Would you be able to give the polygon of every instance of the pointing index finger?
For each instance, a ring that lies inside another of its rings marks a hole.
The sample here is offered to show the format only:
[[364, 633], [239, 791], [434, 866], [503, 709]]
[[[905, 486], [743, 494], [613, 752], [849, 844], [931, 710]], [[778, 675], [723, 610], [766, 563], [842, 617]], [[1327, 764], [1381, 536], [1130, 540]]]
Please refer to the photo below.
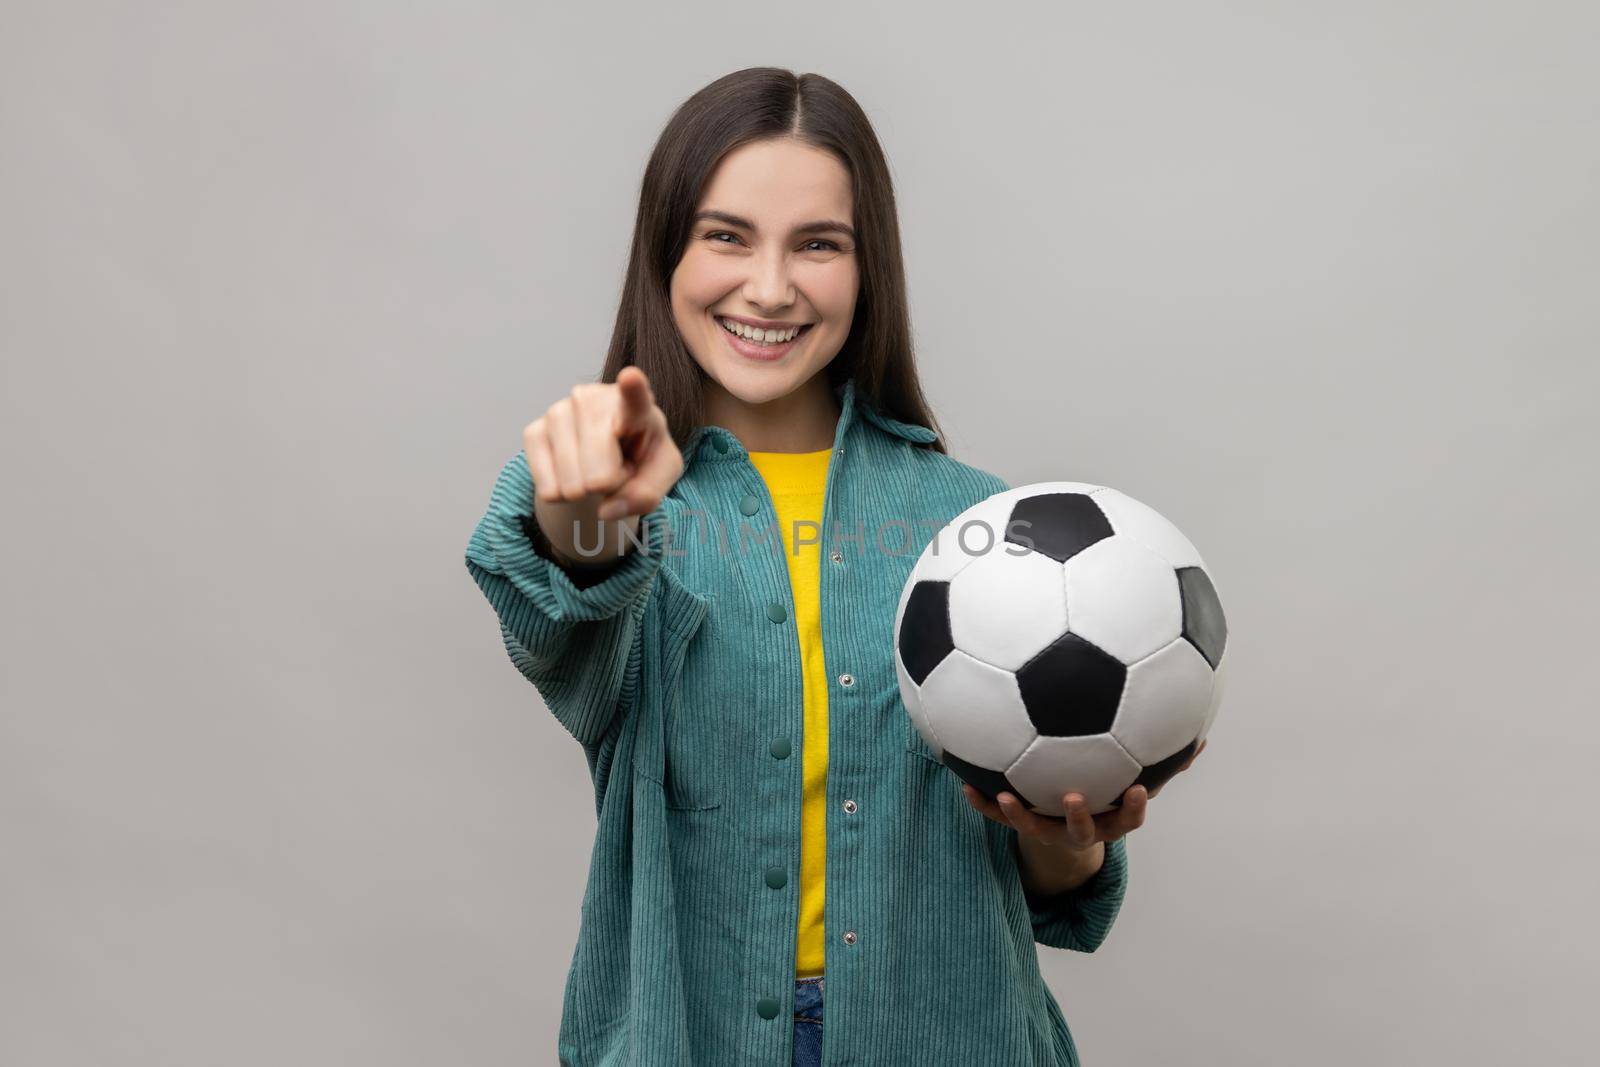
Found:
[[652, 405], [652, 393], [647, 378], [637, 367], [630, 365], [619, 372], [616, 382], [621, 394], [621, 406], [619, 414], [620, 428], [625, 431], [635, 431], [642, 428]]

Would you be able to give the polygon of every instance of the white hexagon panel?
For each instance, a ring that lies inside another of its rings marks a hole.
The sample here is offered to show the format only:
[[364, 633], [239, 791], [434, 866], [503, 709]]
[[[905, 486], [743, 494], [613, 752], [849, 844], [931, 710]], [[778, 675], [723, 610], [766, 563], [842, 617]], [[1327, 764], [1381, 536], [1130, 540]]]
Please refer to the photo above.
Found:
[[1067, 603], [1061, 564], [1048, 556], [1013, 545], [973, 561], [952, 581], [949, 589], [951, 634], [955, 647], [993, 666], [1014, 671], [1067, 631]]
[[1013, 673], [984, 663], [957, 649], [952, 651], [927, 677], [918, 690], [925, 719], [946, 752], [954, 750], [971, 763], [1000, 772], [1010, 765], [1037, 736], [1024, 706]]
[[1180, 636], [1183, 621], [1180, 589], [1175, 570], [1170, 564], [1140, 543], [1113, 536], [1086, 548], [1064, 564], [1064, 583], [1069, 610], [1068, 627], [1074, 633], [1128, 666], [1166, 646]]

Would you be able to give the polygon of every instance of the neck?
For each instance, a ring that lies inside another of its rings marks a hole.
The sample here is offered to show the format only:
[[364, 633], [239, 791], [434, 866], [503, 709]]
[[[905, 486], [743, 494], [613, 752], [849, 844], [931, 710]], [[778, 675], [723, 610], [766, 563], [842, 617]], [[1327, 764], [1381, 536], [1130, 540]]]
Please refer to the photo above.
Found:
[[840, 412], [839, 404], [824, 372], [819, 373], [786, 395], [761, 403], [749, 403], [732, 394], [712, 378], [704, 381], [704, 418], [707, 423], [724, 427], [733, 433], [748, 451], [798, 453], [821, 451], [832, 447]]

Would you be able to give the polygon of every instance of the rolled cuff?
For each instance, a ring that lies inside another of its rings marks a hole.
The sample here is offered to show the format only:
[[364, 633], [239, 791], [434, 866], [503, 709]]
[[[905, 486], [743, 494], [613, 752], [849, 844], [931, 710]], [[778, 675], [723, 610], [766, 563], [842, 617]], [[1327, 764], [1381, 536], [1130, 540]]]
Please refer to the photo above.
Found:
[[1106, 843], [1104, 860], [1097, 873], [1082, 885], [1044, 899], [1037, 899], [1024, 892], [1037, 942], [1050, 946], [1084, 952], [1093, 952], [1103, 943], [1115, 920], [1124, 898], [1128, 878], [1125, 837]]
[[611, 618], [646, 594], [661, 563], [667, 530], [666, 499], [640, 520], [639, 542], [609, 567], [581, 577], [582, 586], [558, 563], [541, 553], [530, 538], [524, 524], [536, 527], [533, 483], [523, 450], [506, 462], [496, 481], [489, 506], [468, 549], [468, 558], [489, 570], [504, 575], [537, 610], [556, 622], [588, 621]]

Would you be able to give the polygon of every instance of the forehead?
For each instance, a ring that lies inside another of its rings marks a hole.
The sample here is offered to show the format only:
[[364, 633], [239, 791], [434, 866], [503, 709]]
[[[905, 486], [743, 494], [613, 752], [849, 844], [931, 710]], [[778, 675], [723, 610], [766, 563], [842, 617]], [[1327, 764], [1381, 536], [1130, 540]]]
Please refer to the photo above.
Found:
[[719, 210], [749, 218], [765, 231], [826, 217], [852, 223], [852, 186], [848, 170], [832, 153], [787, 138], [745, 144], [726, 155], [714, 170], [696, 210]]

